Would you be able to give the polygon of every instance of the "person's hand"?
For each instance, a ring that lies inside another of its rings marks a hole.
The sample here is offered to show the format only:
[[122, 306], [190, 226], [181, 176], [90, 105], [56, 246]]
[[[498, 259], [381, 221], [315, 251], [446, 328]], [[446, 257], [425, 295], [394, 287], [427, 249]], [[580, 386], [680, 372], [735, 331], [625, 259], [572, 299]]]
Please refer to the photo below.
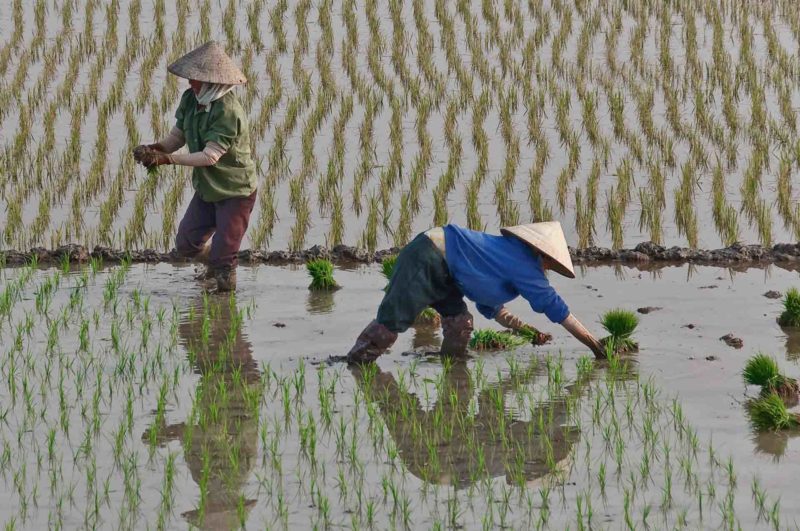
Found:
[[143, 155], [149, 150], [149, 146], [145, 145], [137, 145], [133, 150], [133, 157], [136, 162], [141, 164]]
[[149, 169], [158, 166], [172, 163], [172, 159], [168, 154], [148, 148], [140, 157], [140, 162]]
[[608, 359], [608, 354], [604, 344], [599, 341], [595, 341], [595, 344], [590, 347], [596, 359]]

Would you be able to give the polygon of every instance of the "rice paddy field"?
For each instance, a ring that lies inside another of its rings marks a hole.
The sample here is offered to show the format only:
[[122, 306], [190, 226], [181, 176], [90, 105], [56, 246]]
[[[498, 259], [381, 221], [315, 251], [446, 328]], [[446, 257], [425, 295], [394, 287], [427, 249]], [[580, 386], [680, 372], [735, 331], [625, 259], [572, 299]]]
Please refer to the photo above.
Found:
[[419, 230], [451, 221], [479, 229], [543, 219], [561, 219], [574, 245], [621, 246], [645, 241], [712, 248], [738, 241], [768, 243], [794, 241], [800, 232], [795, 175], [800, 154], [797, 129], [800, 27], [797, 2], [679, 1], [673, 2], [472, 0], [343, 1], [140, 0], [5, 0], [0, 15], [0, 217], [3, 246], [23, 249], [67, 243], [170, 249], [176, 223], [191, 194], [186, 169], [166, 168], [150, 176], [129, 156], [133, 146], [160, 138], [169, 130], [185, 81], [166, 74], [166, 65], [209, 38], [220, 39], [251, 81], [238, 91], [251, 120], [253, 150], [257, 157], [260, 191], [247, 244], [256, 249], [300, 249], [316, 244], [356, 244], [371, 249], [405, 244]]
[[[0, 267], [0, 521], [5, 529], [323, 529], [798, 529], [799, 430], [757, 429], [749, 406], [760, 390], [744, 383], [742, 369], [757, 352], [773, 357], [785, 379], [800, 377], [800, 329], [781, 313], [791, 305], [800, 320], [797, 267], [582, 267], [576, 280], [550, 279], [578, 317], [599, 335], [605, 311], [643, 308], [634, 337], [639, 351], [600, 361], [517, 299], [510, 308], [554, 338], [542, 347], [519, 341], [507, 348], [471, 351], [465, 359], [441, 359], [438, 324], [418, 324], [373, 366], [349, 367], [328, 358], [346, 353], [361, 328], [372, 319], [386, 283], [380, 265], [312, 265], [325, 280], [310, 290], [306, 267], [240, 266], [238, 291], [231, 296], [204, 293], [191, 267], [168, 264], [106, 264], [96, 259], [80, 265]], [[166, 65], [208, 39], [220, 40], [251, 81], [236, 90], [248, 113], [259, 181], [258, 199], [243, 248], [298, 251], [313, 246], [353, 245], [372, 251], [405, 244], [419, 231], [450, 222], [492, 232], [505, 225], [548, 219], [560, 220], [571, 245], [622, 248], [646, 241], [706, 249], [742, 242], [766, 245], [800, 240], [798, 106], [800, 102], [800, 4], [786, 0], [755, 2], [723, 1], [347, 0], [0, 0], [0, 251], [68, 244], [168, 251], [191, 192], [189, 170], [165, 165], [153, 174], [134, 164], [131, 149], [166, 134], [186, 82], [166, 74]], [[478, 316], [475, 328], [498, 328]]]

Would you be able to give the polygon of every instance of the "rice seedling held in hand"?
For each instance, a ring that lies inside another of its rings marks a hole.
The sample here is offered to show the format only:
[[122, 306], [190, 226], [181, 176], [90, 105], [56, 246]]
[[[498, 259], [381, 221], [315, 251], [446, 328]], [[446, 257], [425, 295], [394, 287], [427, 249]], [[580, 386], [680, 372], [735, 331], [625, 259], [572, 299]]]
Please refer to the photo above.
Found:
[[783, 300], [784, 311], [783, 311], [778, 320], [779, 325], [785, 327], [800, 327], [800, 290], [794, 287], [787, 290]]
[[761, 387], [761, 393], [763, 397], [769, 394], [776, 394], [782, 398], [785, 402], [791, 405], [797, 404], [800, 389], [796, 380], [788, 377], [782, 374], [775, 359], [765, 354], [760, 353], [750, 358], [747, 362], [742, 373], [744, 381], [747, 385], [756, 385]]
[[639, 323], [639, 318], [632, 312], [621, 309], [614, 309], [605, 313], [601, 320], [601, 325], [611, 335], [603, 340], [605, 344], [611, 345], [612, 350], [618, 353], [638, 352], [638, 343], [632, 339], [632, 335]]
[[323, 259], [317, 259], [307, 262], [306, 267], [308, 272], [312, 279], [309, 289], [316, 291], [330, 291], [340, 289], [333, 276], [334, 266], [329, 260]]
[[774, 431], [797, 428], [800, 424], [800, 420], [797, 414], [789, 412], [781, 397], [774, 393], [770, 393], [765, 396], [759, 398], [751, 402], [748, 406], [748, 410], [753, 427], [760, 431]]
[[470, 348], [480, 351], [497, 350], [501, 350], [510, 349], [526, 343], [526, 340], [511, 333], [489, 329], [479, 329], [474, 331], [469, 344]]

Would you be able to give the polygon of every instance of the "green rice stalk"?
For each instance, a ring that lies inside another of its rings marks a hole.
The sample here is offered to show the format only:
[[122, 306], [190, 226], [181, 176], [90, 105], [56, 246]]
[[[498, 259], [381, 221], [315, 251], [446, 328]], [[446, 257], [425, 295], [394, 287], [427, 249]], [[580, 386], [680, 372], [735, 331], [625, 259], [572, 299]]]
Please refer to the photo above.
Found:
[[783, 301], [784, 310], [778, 319], [779, 325], [787, 327], [800, 327], [800, 290], [793, 287], [786, 291]]
[[752, 424], [758, 431], [774, 431], [798, 427], [798, 419], [793, 415], [789, 413], [782, 399], [776, 393], [771, 393], [766, 396], [760, 398], [752, 402], [749, 407], [749, 411]]
[[606, 331], [610, 334], [610, 338], [605, 341], [611, 344], [614, 350], [620, 350], [624, 351], [635, 350], [638, 346], [636, 342], [632, 340], [632, 335], [639, 323], [639, 318], [632, 312], [618, 308], [606, 312], [602, 317], [601, 324]]
[[334, 266], [329, 260], [323, 259], [310, 260], [306, 265], [307, 270], [312, 279], [309, 290], [329, 291], [339, 289], [340, 286], [337, 284], [333, 277]]
[[474, 331], [469, 344], [470, 348], [481, 351], [492, 350], [500, 350], [513, 348], [526, 343], [526, 340], [508, 332], [497, 331], [490, 329], [479, 329]]

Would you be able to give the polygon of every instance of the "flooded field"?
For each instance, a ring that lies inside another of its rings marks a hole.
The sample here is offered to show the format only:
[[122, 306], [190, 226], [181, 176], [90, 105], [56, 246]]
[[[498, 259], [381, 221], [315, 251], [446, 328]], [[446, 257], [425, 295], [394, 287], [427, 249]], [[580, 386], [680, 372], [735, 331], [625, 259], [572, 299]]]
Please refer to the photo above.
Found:
[[356, 244], [371, 250], [403, 244], [421, 229], [452, 222], [480, 229], [553, 218], [562, 222], [573, 245], [632, 246], [642, 241], [713, 249], [737, 241], [765, 244], [795, 241], [800, 233], [800, 211], [797, 206], [798, 133], [800, 13], [794, 0], [696, 2], [489, 0], [382, 1], [151, 0], [4, 0], [0, 16], [0, 234], [4, 246], [25, 249], [69, 243], [169, 250], [179, 216], [191, 198], [186, 168], [167, 167], [152, 175], [135, 165], [130, 151], [138, 143], [155, 141], [169, 131], [185, 82], [166, 74], [166, 64], [211, 38], [220, 40], [251, 82], [236, 90], [250, 118], [253, 153], [257, 158], [259, 194], [245, 248], [295, 250], [317, 245]]
[[[738, 272], [715, 268], [668, 268], [653, 272], [605, 267], [580, 271], [577, 280], [551, 279], [575, 312], [599, 333], [596, 318], [610, 308], [662, 307], [640, 317], [640, 353], [607, 362], [595, 362], [562, 331], [540, 319], [533, 322], [555, 336], [552, 345], [445, 360], [423, 353], [437, 348], [440, 333], [434, 329], [410, 330], [374, 368], [358, 369], [324, 363], [331, 354], [344, 354], [379, 302], [385, 280], [376, 266], [334, 272], [342, 290], [324, 294], [308, 292], [308, 275], [301, 269], [268, 267], [240, 268], [239, 298], [200, 294], [191, 269], [166, 265], [94, 267], [77, 270], [0, 269], [0, 342], [3, 346], [0, 451], [0, 518], [7, 528], [200, 528], [365, 527], [601, 529], [650, 528], [795, 529], [800, 515], [793, 498], [800, 443], [796, 432], [755, 435], [743, 405], [757, 391], [745, 389], [740, 372], [746, 359], [758, 351], [774, 355], [789, 376], [797, 376], [800, 338], [789, 335], [776, 324], [782, 301], [763, 296], [769, 290], [783, 292], [798, 282], [797, 273], [776, 268]], [[742, 349], [729, 346], [719, 339], [730, 332], [743, 341]], [[524, 304], [511, 304], [526, 316]]]

